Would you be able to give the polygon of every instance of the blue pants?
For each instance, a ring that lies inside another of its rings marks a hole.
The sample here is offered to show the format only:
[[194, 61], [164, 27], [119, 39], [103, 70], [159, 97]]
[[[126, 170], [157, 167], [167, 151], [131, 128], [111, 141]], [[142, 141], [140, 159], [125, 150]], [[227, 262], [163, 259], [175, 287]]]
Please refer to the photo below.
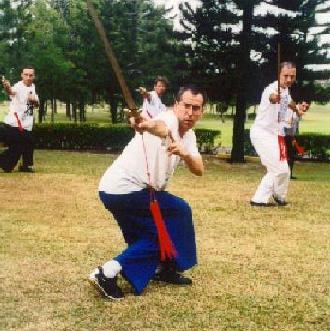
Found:
[[[108, 194], [104, 192], [99, 192], [100, 198], [106, 207], [113, 215], [121, 229], [125, 240], [128, 246], [121, 254], [114, 258], [120, 263], [124, 277], [130, 282], [137, 294], [140, 294], [154, 275], [156, 269], [160, 262], [160, 253], [158, 241], [157, 230], [150, 212], [149, 207], [150, 198], [148, 189], [144, 189], [130, 194], [118, 195]], [[174, 262], [178, 271], [183, 271], [192, 267], [197, 263], [195, 237], [194, 228], [192, 220], [191, 208], [184, 200], [164, 191], [156, 192], [156, 197], [159, 203], [166, 226], [169, 234], [177, 252], [177, 256]]]

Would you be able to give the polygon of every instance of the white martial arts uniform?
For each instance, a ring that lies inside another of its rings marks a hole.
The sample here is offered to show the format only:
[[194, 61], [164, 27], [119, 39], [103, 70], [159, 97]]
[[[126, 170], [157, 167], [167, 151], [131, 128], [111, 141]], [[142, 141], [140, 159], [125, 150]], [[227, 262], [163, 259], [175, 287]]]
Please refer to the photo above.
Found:
[[281, 95], [281, 104], [271, 104], [269, 98], [272, 93], [277, 93], [278, 82], [275, 81], [263, 90], [260, 104], [258, 108], [256, 119], [250, 131], [251, 142], [255, 148], [257, 153], [260, 157], [262, 165], [266, 167], [267, 171], [266, 175], [262, 178], [261, 182], [251, 201], [259, 203], [268, 203], [271, 197], [275, 196], [282, 201], [285, 201], [287, 195], [290, 172], [286, 159], [281, 160], [280, 157], [279, 135], [284, 137], [284, 132], [286, 113], [288, 105], [291, 101], [291, 97], [287, 88], [280, 91]]
[[160, 114], [161, 112], [166, 111], [166, 107], [162, 102], [156, 91], [152, 91], [150, 92], [149, 93], [149, 101], [146, 97], [144, 100], [142, 110], [143, 108], [143, 115], [147, 116], [149, 118], [153, 118]]

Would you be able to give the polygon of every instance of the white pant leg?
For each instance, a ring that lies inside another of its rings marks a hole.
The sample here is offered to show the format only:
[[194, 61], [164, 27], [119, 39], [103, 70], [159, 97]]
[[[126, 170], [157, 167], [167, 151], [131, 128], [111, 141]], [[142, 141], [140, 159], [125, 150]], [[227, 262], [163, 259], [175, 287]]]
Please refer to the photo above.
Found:
[[287, 193], [290, 174], [290, 171], [286, 160], [280, 161], [280, 154], [278, 142], [278, 138], [276, 135], [260, 130], [251, 130], [251, 140], [261, 160], [262, 165], [266, 166], [267, 172], [263, 178], [255, 194], [252, 199], [252, 201], [262, 203], [267, 203], [272, 195], [276, 195], [280, 200], [285, 200]]

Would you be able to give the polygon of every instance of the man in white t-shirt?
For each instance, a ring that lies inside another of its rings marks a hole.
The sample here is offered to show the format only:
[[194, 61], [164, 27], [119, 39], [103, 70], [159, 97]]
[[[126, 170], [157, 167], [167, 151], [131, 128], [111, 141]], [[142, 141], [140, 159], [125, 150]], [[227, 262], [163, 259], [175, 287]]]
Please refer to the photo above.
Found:
[[143, 97], [143, 104], [142, 108], [143, 114], [146, 118], [152, 118], [156, 116], [160, 113], [166, 110], [166, 106], [162, 102], [161, 98], [165, 93], [169, 83], [165, 76], [158, 76], [154, 82], [154, 90], [148, 93], [144, 88], [140, 88], [140, 92]]
[[[100, 288], [106, 297], [114, 299], [120, 299], [124, 296], [117, 284], [117, 275], [121, 272], [123, 276], [132, 286], [136, 294], [141, 294], [143, 290], [151, 279], [179, 285], [190, 285], [193, 281], [179, 273], [194, 266], [197, 262], [194, 230], [190, 205], [184, 200], [165, 191], [168, 181], [181, 159], [193, 174], [201, 176], [204, 170], [202, 158], [198, 151], [195, 134], [192, 128], [202, 115], [205, 98], [200, 90], [194, 86], [188, 86], [180, 89], [172, 111], [163, 112], [153, 119], [138, 118], [134, 121], [133, 126], [137, 131], [135, 136], [125, 148], [122, 153], [107, 170], [101, 179], [99, 186], [100, 198], [105, 206], [113, 215], [121, 229], [125, 240], [128, 246], [121, 254], [94, 270], [90, 276], [90, 280]], [[161, 216], [155, 216], [151, 207], [156, 199], [159, 204]], [[162, 259], [163, 249], [166, 245], [173, 254]], [[156, 224], [162, 217], [161, 224]]]
[[3, 84], [4, 88], [11, 100], [9, 108], [9, 112], [4, 121], [7, 127], [7, 132], [5, 142], [8, 147], [8, 149], [0, 155], [0, 167], [6, 172], [11, 172], [15, 167], [21, 156], [22, 156], [22, 164], [19, 168], [20, 171], [25, 172], [33, 172], [33, 155], [34, 149], [32, 133], [33, 123], [33, 117], [34, 107], [38, 105], [39, 102], [38, 97], [35, 91], [35, 86], [33, 83], [35, 76], [34, 69], [31, 67], [27, 67], [23, 69], [21, 74], [22, 80], [12, 86], [8, 80], [3, 80]]
[[287, 109], [289, 108], [296, 112], [304, 109], [303, 105], [298, 105], [292, 100], [288, 90], [296, 80], [296, 66], [291, 62], [282, 62], [280, 68], [280, 91], [278, 91], [278, 82], [276, 81], [270, 84], [263, 92], [255, 121], [250, 131], [250, 135], [252, 143], [261, 159], [261, 163], [266, 167], [267, 171], [250, 202], [252, 206], [266, 207], [276, 205], [268, 201], [273, 198], [278, 205], [283, 206], [287, 204], [286, 199], [290, 174], [290, 171], [287, 162], [287, 158], [285, 144], [285, 121]]

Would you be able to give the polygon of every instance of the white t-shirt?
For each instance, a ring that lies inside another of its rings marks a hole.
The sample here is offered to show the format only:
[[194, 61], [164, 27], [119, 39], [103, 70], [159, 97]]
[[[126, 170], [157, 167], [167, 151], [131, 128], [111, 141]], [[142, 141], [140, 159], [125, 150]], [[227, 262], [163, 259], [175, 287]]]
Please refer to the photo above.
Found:
[[14, 96], [10, 96], [11, 99], [9, 108], [9, 112], [4, 121], [7, 124], [13, 127], [18, 127], [18, 122], [15, 113], [20, 121], [22, 126], [24, 130], [32, 131], [33, 125], [33, 116], [34, 106], [28, 103], [28, 96], [31, 94], [38, 99], [38, 97], [35, 92], [35, 85], [27, 86], [22, 81], [18, 81], [11, 89], [16, 93]]
[[[99, 187], [99, 191], [103, 191], [109, 194], [126, 194], [146, 188], [149, 183], [147, 172], [147, 162], [151, 180], [151, 184], [154, 189], [159, 190], [164, 190], [169, 180], [180, 160], [180, 157], [175, 155], [168, 156], [167, 151], [167, 147], [170, 142], [169, 138], [163, 139], [145, 132], [143, 135], [137, 133], [125, 148], [122, 153], [107, 170], [100, 181]], [[194, 130], [188, 130], [181, 139], [178, 130], [178, 120], [173, 111], [165, 111], [155, 118], [155, 119], [164, 121], [167, 126], [171, 131], [174, 140], [180, 142], [189, 154], [195, 156], [199, 155]], [[142, 136], [146, 152], [145, 154], [144, 150]]]
[[264, 131], [278, 135], [279, 134], [284, 135], [285, 119], [286, 115], [285, 115], [288, 108], [288, 105], [292, 100], [287, 87], [286, 89], [281, 88], [280, 92], [281, 94], [281, 104], [271, 104], [269, 98], [272, 93], [277, 93], [278, 85], [277, 80], [266, 87], [262, 94], [261, 101], [257, 111], [257, 115], [254, 123], [251, 129], [260, 129]]
[[143, 112], [144, 115], [150, 118], [153, 118], [163, 111], [166, 111], [166, 107], [162, 102], [158, 95], [155, 91], [151, 91], [152, 92], [149, 92], [150, 101], [146, 98], [144, 99], [142, 108]]

